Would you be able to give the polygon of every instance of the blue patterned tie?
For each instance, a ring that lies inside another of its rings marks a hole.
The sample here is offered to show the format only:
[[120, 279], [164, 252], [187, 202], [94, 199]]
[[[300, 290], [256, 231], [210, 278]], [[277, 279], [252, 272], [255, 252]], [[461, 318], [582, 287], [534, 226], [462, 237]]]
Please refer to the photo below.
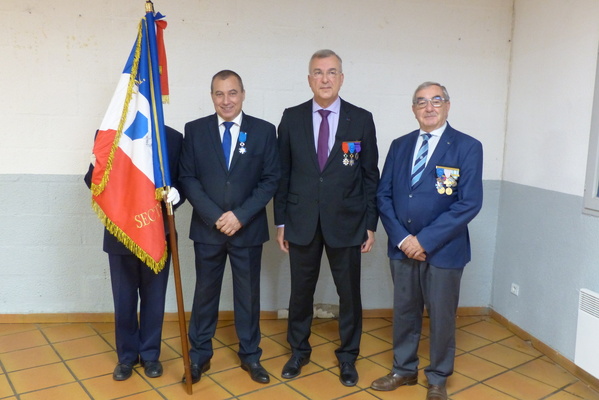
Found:
[[411, 186], [414, 186], [420, 179], [422, 175], [424, 169], [425, 169], [428, 151], [428, 141], [431, 137], [431, 133], [426, 133], [421, 136], [423, 140], [412, 169], [411, 182]]
[[222, 145], [225, 158], [225, 162], [228, 170], [229, 167], [229, 161], [231, 149], [231, 140], [232, 142], [230, 128], [235, 124], [232, 122], [223, 122], [224, 127], [225, 125], [225, 130], [223, 136]]

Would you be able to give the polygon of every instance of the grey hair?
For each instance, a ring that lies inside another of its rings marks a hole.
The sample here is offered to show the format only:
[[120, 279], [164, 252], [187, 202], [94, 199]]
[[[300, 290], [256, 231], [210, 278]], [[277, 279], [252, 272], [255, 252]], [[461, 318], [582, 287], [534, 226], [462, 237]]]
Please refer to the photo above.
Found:
[[[316, 51], [312, 56], [309, 63], [309, 68], [310, 70], [310, 65], [313, 60], [317, 58], [319, 59], [331, 57], [333, 56], [337, 58], [339, 62], [341, 68], [342, 70], [342, 61], [341, 57], [332, 50], [328, 49], [323, 49]], [[309, 73], [311, 72], [309, 69]], [[343, 71], [338, 71], [341, 72]]]
[[416, 94], [421, 90], [427, 88], [431, 86], [436, 86], [440, 87], [443, 93], [443, 96], [446, 101], [450, 101], [450, 97], [446, 88], [442, 85], [436, 82], [427, 81], [419, 85], [414, 92], [414, 94], [412, 100], [413, 104], [416, 104], [416, 99], [417, 101]]

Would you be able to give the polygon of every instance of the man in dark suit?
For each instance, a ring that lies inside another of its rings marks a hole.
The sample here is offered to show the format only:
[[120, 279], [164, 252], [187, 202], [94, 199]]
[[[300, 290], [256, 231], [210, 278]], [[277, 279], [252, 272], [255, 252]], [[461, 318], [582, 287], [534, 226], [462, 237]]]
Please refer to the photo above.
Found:
[[313, 297], [319, 273], [322, 253], [325, 248], [340, 301], [339, 320], [340, 347], [335, 351], [340, 367], [340, 382], [347, 386], [354, 386], [359, 378], [354, 364], [358, 355], [362, 326], [362, 310], [360, 289], [361, 254], [372, 250], [378, 217], [376, 206], [376, 189], [379, 177], [377, 142], [372, 114], [341, 99], [338, 94], [343, 82], [342, 62], [339, 56], [331, 50], [320, 50], [310, 59], [308, 81], [315, 97], [307, 102], [285, 110], [277, 132], [282, 171], [281, 181], [274, 201], [275, 223], [279, 226], [277, 240], [282, 250], [290, 254], [291, 288], [287, 339], [292, 349], [292, 356], [283, 368], [282, 377], [288, 379], [299, 375], [302, 367], [308, 363], [311, 353], [309, 340], [313, 311]]
[[266, 206], [276, 191], [280, 176], [279, 160], [274, 125], [243, 113], [242, 109], [245, 93], [241, 77], [233, 71], [223, 70], [214, 75], [211, 86], [211, 96], [217, 113], [187, 123], [180, 166], [181, 189], [193, 207], [190, 237], [194, 242], [196, 261], [196, 285], [189, 329], [191, 369], [193, 383], [200, 381], [201, 373], [210, 369], [210, 360], [213, 354], [212, 343], [218, 318], [218, 308], [225, 263], [228, 255], [231, 264], [233, 280], [235, 326], [239, 341], [239, 356], [242, 368], [248, 372], [253, 380], [260, 383], [269, 383], [269, 376], [260, 363], [260, 283], [261, 260], [263, 243], [269, 239]]
[[[105, 229], [102, 249], [108, 254], [115, 313], [115, 337], [118, 363], [113, 372], [113, 380], [120, 381], [128, 379], [132, 374], [134, 365], [141, 361], [146, 376], [153, 378], [161, 376], [163, 372], [162, 363], [159, 361], [166, 292], [169, 274], [170, 260], [170, 247], [164, 268], [157, 275], [149, 267]], [[181, 133], [167, 126], [165, 129], [172, 186], [166, 200], [178, 206], [184, 202], [177, 190], [179, 157], [183, 140]], [[91, 185], [94, 163], [92, 162], [84, 179], [89, 188]], [[168, 244], [169, 243], [165, 204], [162, 205]], [[139, 300], [140, 314], [138, 323], [138, 298]]]
[[394, 320], [393, 337], [394, 359], [391, 373], [374, 381], [371, 387], [376, 390], [393, 390], [402, 385], [415, 385], [418, 378], [418, 359], [417, 352], [422, 325], [423, 307], [427, 309], [430, 320], [430, 364], [424, 371], [428, 381], [427, 400], [447, 400], [446, 381], [453, 371], [455, 352], [455, 320], [463, 269], [471, 257], [470, 244], [467, 225], [481, 209], [483, 196], [482, 175], [483, 151], [479, 141], [452, 128], [446, 121], [450, 107], [449, 95], [445, 87], [433, 82], [424, 82], [414, 92], [412, 109], [421, 128], [394, 140], [387, 156], [377, 194], [378, 205], [382, 223], [388, 235], [388, 253], [394, 286]]

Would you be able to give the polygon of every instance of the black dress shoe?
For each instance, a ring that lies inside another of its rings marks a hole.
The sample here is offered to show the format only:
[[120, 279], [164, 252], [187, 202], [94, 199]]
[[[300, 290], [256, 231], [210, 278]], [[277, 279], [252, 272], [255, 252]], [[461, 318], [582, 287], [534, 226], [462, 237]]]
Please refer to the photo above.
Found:
[[[201, 365], [201, 366], [195, 363], [191, 363], [190, 366], [191, 375], [192, 379], [192, 384], [194, 384], [200, 381], [201, 377], [201, 373], [208, 371], [210, 368], [210, 361], [208, 361]], [[186, 383], [186, 377], [184, 374], [183, 379], [182, 378], [183, 383]]]
[[129, 364], [118, 363], [113, 372], [113, 379], [116, 381], [123, 381], [131, 377], [133, 369], [133, 365]]
[[142, 361], [142, 363], [141, 363], [144, 368], [145, 375], [150, 378], [154, 378], [162, 376], [163, 372], [163, 368], [161, 362], [159, 361]]
[[358, 373], [353, 362], [342, 362], [340, 365], [340, 379], [341, 383], [345, 386], [356, 386], [358, 379]]
[[270, 382], [269, 376], [266, 370], [261, 366], [260, 362], [253, 362], [251, 363], [242, 363], [241, 366], [242, 369], [249, 372], [251, 379], [256, 382], [265, 384]]
[[301, 368], [309, 363], [309, 358], [302, 357], [296, 356], [292, 356], [288, 361], [283, 368], [281, 376], [286, 379], [290, 379], [298, 376], [301, 372]]

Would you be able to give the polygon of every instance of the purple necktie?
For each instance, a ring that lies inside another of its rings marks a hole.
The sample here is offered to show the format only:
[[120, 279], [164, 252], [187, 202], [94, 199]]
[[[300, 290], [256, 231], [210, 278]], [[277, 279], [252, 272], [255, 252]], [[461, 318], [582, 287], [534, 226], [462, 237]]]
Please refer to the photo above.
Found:
[[319, 130], [319, 133], [317, 145], [317, 156], [321, 172], [323, 170], [327, 160], [328, 156], [329, 127], [328, 120], [328, 115], [332, 112], [329, 110], [320, 109], [318, 111], [322, 118]]

